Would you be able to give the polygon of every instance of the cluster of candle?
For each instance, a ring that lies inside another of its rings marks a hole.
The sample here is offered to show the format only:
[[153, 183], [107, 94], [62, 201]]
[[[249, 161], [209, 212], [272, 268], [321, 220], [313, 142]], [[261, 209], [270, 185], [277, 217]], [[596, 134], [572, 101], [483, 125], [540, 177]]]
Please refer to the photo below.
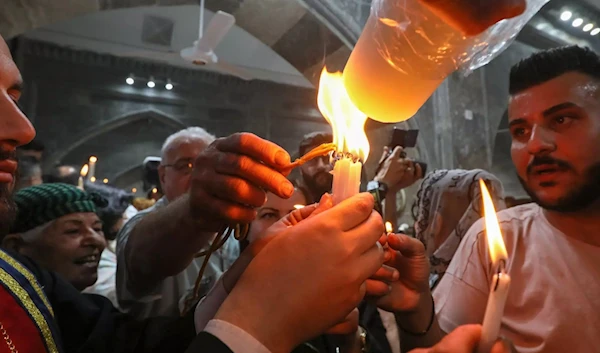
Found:
[[[84, 189], [84, 180], [86, 179], [93, 183], [97, 181], [95, 174], [96, 166], [98, 159], [96, 156], [91, 156], [89, 159], [87, 164], [84, 164], [80, 171], [80, 175], [78, 181], [78, 188], [82, 190]], [[107, 184], [109, 179], [103, 178], [103, 183]]]

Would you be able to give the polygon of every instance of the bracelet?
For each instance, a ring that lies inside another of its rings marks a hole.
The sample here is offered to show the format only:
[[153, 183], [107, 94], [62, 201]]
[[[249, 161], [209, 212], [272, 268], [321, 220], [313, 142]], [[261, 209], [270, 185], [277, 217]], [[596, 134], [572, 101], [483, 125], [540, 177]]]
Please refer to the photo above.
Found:
[[404, 329], [398, 322], [398, 326], [400, 330], [412, 336], [424, 336], [429, 332], [433, 325], [433, 323], [435, 319], [435, 303], [433, 297], [434, 296], [431, 296], [432, 306], [431, 315], [428, 326], [427, 327], [424, 331], [418, 332], [414, 332]]

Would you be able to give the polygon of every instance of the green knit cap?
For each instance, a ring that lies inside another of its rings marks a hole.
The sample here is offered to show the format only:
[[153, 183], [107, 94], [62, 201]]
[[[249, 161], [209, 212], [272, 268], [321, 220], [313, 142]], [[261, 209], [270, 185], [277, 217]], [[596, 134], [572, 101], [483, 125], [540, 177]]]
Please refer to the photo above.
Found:
[[72, 185], [60, 183], [49, 183], [30, 187], [19, 190], [14, 196], [14, 200], [17, 206], [17, 215], [16, 220], [13, 226], [12, 233], [22, 233], [30, 230], [66, 215], [76, 213], [96, 212], [97, 207], [104, 207], [107, 203], [105, 199], [94, 193], [88, 193], [79, 189]]

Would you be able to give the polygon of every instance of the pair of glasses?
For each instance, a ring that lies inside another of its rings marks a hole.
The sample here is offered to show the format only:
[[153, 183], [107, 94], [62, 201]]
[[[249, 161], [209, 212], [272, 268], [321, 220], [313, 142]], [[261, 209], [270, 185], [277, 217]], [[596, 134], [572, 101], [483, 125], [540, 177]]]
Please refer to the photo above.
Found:
[[192, 170], [193, 170], [194, 164], [191, 160], [181, 160], [171, 164], [164, 165], [162, 166], [172, 168], [176, 171], [183, 174], [191, 174]]

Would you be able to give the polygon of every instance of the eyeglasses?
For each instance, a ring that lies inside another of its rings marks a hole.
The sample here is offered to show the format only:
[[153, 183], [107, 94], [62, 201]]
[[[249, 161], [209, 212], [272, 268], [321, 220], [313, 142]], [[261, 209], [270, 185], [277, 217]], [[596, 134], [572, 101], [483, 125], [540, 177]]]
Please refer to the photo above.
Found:
[[168, 167], [172, 168], [176, 171], [178, 172], [186, 175], [191, 174], [192, 170], [193, 170], [194, 164], [191, 160], [185, 159], [184, 160], [180, 160], [172, 164], [163, 165], [164, 167]]

